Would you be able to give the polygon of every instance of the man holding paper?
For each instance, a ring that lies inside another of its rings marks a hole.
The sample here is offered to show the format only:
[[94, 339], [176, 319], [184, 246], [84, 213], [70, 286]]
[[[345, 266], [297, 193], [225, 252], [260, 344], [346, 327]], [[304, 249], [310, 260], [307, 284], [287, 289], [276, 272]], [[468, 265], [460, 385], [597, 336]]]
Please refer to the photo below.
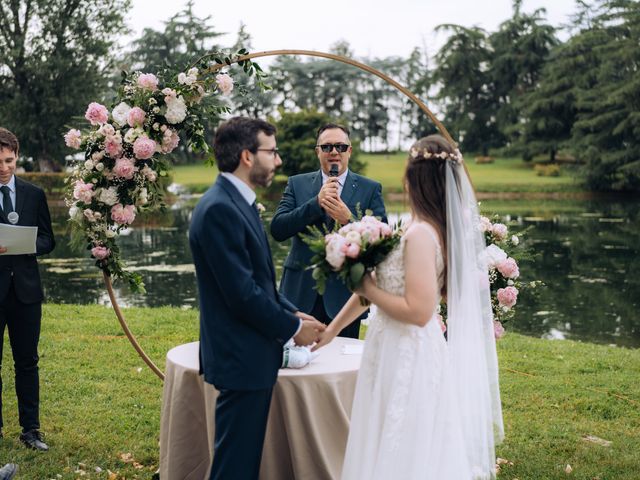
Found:
[[[1, 360], [5, 326], [7, 327], [15, 365], [15, 383], [19, 412], [19, 422], [23, 431], [19, 438], [27, 447], [42, 451], [49, 450], [40, 432], [39, 413], [39, 403], [38, 346], [41, 322], [41, 304], [44, 297], [36, 257], [51, 252], [55, 244], [49, 211], [44, 191], [38, 187], [15, 177], [15, 172], [19, 146], [16, 136], [8, 130], [0, 127], [0, 212], [1, 232], [11, 228], [37, 227], [35, 247], [25, 249], [23, 245], [5, 246], [0, 233], [0, 356]], [[0, 437], [2, 432], [1, 400], [0, 396]], [[0, 378], [0, 393], [2, 384]]]

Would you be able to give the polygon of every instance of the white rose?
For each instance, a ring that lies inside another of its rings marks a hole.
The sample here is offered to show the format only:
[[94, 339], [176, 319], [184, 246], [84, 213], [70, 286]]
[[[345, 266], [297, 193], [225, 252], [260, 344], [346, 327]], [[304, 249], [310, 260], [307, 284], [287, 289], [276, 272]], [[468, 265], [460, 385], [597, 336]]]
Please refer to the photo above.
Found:
[[168, 122], [172, 124], [177, 124], [182, 122], [186, 118], [187, 110], [186, 105], [182, 96], [176, 97], [166, 97], [165, 99], [167, 106], [167, 112], [165, 113], [165, 117]]
[[92, 170], [94, 165], [92, 160], [86, 160], [84, 163], [85, 170], [86, 169], [90, 171]]
[[114, 238], [116, 236], [116, 232], [112, 231], [114, 230], [106, 229], [105, 234], [107, 238]]
[[495, 268], [498, 264], [507, 259], [507, 253], [499, 247], [494, 244], [490, 244], [485, 250], [485, 254], [488, 268]]
[[516, 235], [514, 235], [511, 237], [511, 241], [513, 245], [517, 246], [519, 243], [519, 237]]
[[106, 189], [102, 189], [98, 197], [98, 201], [104, 203], [105, 205], [112, 206], [119, 202], [119, 199], [116, 187], [111, 187]]
[[361, 245], [362, 241], [362, 238], [360, 234], [356, 231], [350, 231], [345, 235], [345, 239], [350, 243], [355, 243], [359, 245]]
[[75, 219], [78, 215], [80, 211], [77, 206], [74, 205], [69, 208], [69, 216], [71, 219]]
[[124, 138], [125, 142], [130, 143], [128, 144], [133, 144], [138, 137], [142, 132], [143, 131], [136, 128], [130, 128], [125, 134]]
[[123, 126], [127, 124], [127, 118], [131, 107], [124, 102], [122, 102], [113, 109], [112, 114], [113, 119], [119, 126]]
[[104, 169], [104, 164], [100, 162], [95, 165], [95, 169], [99, 172], [102, 172]]
[[343, 245], [346, 243], [346, 239], [340, 235], [336, 234], [332, 234], [329, 241], [326, 247], [326, 259], [329, 264], [337, 271], [343, 264], [345, 259], [345, 255], [342, 249]]

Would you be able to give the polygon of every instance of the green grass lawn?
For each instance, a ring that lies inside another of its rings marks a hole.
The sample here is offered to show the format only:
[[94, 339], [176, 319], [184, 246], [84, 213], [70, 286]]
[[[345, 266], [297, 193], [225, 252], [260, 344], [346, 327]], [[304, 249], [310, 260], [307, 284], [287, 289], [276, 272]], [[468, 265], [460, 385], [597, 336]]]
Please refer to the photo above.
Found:
[[[569, 167], [563, 167], [560, 177], [549, 177], [537, 176], [533, 169], [533, 165], [517, 159], [497, 158], [494, 163], [478, 165], [470, 158], [467, 163], [471, 178], [477, 191], [494, 193], [505, 192], [572, 192], [581, 191], [580, 186], [575, 182], [573, 174]], [[361, 154], [360, 158], [367, 163], [365, 175], [382, 183], [385, 192], [402, 192], [402, 180], [407, 154], [399, 153], [388, 155]], [[193, 191], [202, 192], [211, 184], [217, 173], [215, 167], [198, 164], [196, 165], [183, 165], [175, 167], [172, 173], [175, 182], [186, 186]]]
[[[22, 479], [150, 479], [158, 468], [160, 411], [162, 383], [141, 361], [122, 332], [111, 309], [99, 306], [45, 305], [41, 341], [41, 424], [51, 450], [47, 453], [30, 452], [20, 445], [10, 349], [6, 337], [3, 360], [5, 437], [0, 441], [1, 461], [19, 463]], [[499, 479], [511, 480], [574, 479], [637, 480], [640, 463], [640, 351], [566, 341], [541, 340], [509, 333], [498, 343], [506, 438], [496, 454], [512, 463], [503, 466]], [[197, 311], [166, 308], [149, 309], [133, 308], [124, 310], [130, 326], [154, 361], [163, 369], [166, 352], [174, 346], [197, 339]], [[589, 435], [612, 442], [608, 447], [588, 440]], [[568, 463], [574, 470], [569, 476], [563, 471]], [[116, 475], [109, 478], [107, 470]]]

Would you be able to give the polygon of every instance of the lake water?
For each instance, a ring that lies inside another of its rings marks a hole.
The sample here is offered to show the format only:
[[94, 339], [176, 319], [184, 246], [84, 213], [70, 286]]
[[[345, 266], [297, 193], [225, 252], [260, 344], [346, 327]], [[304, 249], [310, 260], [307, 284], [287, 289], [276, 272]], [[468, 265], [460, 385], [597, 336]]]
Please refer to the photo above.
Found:
[[[595, 200], [591, 201], [494, 201], [482, 202], [483, 213], [498, 213], [508, 224], [512, 233], [531, 227], [523, 240], [538, 254], [535, 260], [521, 264], [521, 275], [524, 280], [542, 280], [546, 286], [537, 289], [536, 295], [524, 293], [520, 296], [515, 320], [508, 325], [508, 329], [539, 337], [561, 339], [565, 338], [630, 347], [640, 347], [640, 316], [637, 311], [640, 300], [640, 217], [638, 201]], [[121, 237], [121, 248], [128, 265], [143, 275], [148, 294], [134, 295], [116, 283], [115, 288], [121, 306], [173, 306], [185, 308], [197, 308], [197, 293], [187, 236], [190, 214], [195, 201], [184, 200], [142, 225], [134, 225], [128, 235]], [[48, 301], [57, 303], [110, 304], [100, 273], [88, 255], [80, 256], [67, 245], [68, 237], [65, 233], [66, 209], [52, 209], [58, 245], [52, 255], [41, 258], [40, 266]], [[271, 240], [279, 277], [288, 246]]]

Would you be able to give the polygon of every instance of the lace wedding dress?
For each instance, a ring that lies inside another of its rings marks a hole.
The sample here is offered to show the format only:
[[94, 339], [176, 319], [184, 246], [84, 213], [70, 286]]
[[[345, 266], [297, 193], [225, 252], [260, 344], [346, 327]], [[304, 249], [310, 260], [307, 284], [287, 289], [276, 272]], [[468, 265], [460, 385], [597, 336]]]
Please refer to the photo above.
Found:
[[[351, 424], [341, 480], [388, 480], [392, 479], [413, 480], [470, 480], [478, 476], [470, 467], [466, 458], [460, 420], [457, 416], [456, 396], [453, 391], [446, 341], [435, 313], [424, 328], [399, 322], [378, 308], [370, 320], [352, 409]], [[396, 295], [403, 295], [405, 286], [403, 261], [404, 237], [398, 245], [376, 269], [377, 284], [382, 289]], [[444, 261], [435, 230], [429, 227], [437, 246], [436, 261], [439, 283], [441, 288]]]

